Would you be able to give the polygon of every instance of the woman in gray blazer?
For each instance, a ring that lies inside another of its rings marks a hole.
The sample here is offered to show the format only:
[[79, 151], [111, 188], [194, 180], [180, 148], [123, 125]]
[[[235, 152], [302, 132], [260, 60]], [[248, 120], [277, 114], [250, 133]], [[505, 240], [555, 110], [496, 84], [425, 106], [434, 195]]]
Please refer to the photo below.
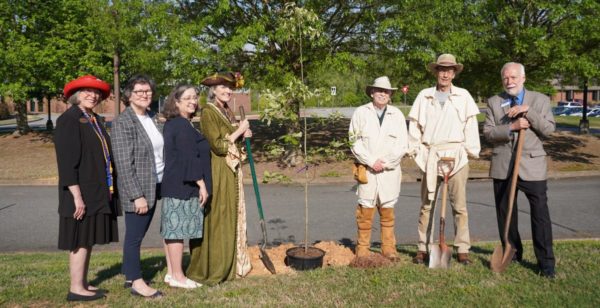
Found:
[[156, 84], [148, 76], [138, 75], [130, 79], [124, 90], [124, 99], [127, 107], [114, 122], [112, 133], [114, 156], [116, 171], [121, 177], [118, 183], [118, 188], [125, 213], [125, 225], [126, 229], [123, 250], [123, 258], [122, 271], [126, 278], [125, 287], [131, 287], [131, 295], [154, 298], [163, 296], [161, 292], [149, 286], [142, 277], [141, 270], [140, 253], [141, 243], [148, 229], [154, 215], [157, 201], [160, 197], [160, 186], [164, 169], [162, 125], [157, 120], [157, 116], [148, 110]]

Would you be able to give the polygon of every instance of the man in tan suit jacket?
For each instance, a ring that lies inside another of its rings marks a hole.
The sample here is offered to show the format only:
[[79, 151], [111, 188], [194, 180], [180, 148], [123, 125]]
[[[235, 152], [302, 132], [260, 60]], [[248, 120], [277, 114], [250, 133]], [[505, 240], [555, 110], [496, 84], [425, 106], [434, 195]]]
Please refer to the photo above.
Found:
[[[504, 65], [501, 71], [502, 81], [505, 91], [488, 99], [487, 114], [484, 126], [484, 136], [493, 144], [493, 148], [490, 175], [493, 179], [494, 192], [499, 233], [502, 241], [508, 204], [508, 195], [510, 188], [518, 131], [525, 134], [520, 165], [519, 176], [517, 182], [517, 191], [523, 191], [528, 199], [531, 210], [531, 220], [534, 250], [541, 273], [545, 277], [553, 278], [555, 274], [555, 261], [553, 250], [551, 221], [547, 204], [547, 168], [546, 155], [541, 138], [548, 137], [555, 129], [555, 123], [551, 110], [550, 101], [547, 96], [537, 92], [524, 89], [525, 71], [523, 64], [511, 62]], [[513, 247], [517, 250], [513, 261], [522, 261], [523, 248], [518, 230], [518, 215], [517, 196], [515, 195], [512, 217], [508, 235], [508, 239]]]

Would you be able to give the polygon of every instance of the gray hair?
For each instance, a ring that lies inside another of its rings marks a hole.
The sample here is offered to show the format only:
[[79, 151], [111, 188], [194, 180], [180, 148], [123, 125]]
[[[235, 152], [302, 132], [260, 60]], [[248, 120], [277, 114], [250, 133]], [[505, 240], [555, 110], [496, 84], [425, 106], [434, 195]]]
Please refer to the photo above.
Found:
[[523, 64], [515, 62], [508, 62], [504, 64], [500, 72], [502, 77], [504, 71], [508, 66], [515, 65], [519, 66], [521, 75], [524, 76], [525, 76], [525, 68]]
[[214, 92], [214, 91], [216, 88], [216, 86], [210, 86], [207, 93], [207, 102], [214, 103], [215, 98], [216, 96]]
[[80, 91], [79, 89], [72, 93], [71, 95], [68, 99], [67, 102], [72, 105], [79, 105], [80, 103], [78, 96], [79, 96]]

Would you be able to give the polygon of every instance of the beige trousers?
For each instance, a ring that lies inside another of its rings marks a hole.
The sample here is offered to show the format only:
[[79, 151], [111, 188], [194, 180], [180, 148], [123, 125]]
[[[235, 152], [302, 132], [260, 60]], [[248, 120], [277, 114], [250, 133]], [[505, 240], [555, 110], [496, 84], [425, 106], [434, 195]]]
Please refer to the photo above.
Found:
[[[451, 206], [454, 219], [454, 246], [457, 247], [458, 253], [468, 253], [470, 248], [470, 239], [468, 223], [468, 216], [466, 202], [466, 185], [469, 173], [469, 166], [465, 165], [462, 169], [449, 178], [448, 199], [450, 207]], [[434, 230], [434, 220], [440, 218], [435, 218], [435, 211], [438, 207], [435, 200], [428, 200], [428, 196], [426, 174], [424, 174], [421, 183], [421, 205], [418, 229], [419, 238], [418, 245], [418, 251], [430, 251], [430, 248], [433, 243], [434, 232], [437, 240], [439, 230]], [[440, 202], [439, 204], [441, 209], [441, 202], [443, 181], [438, 181], [436, 189], [436, 196], [439, 196]], [[446, 215], [447, 219], [450, 216]]]

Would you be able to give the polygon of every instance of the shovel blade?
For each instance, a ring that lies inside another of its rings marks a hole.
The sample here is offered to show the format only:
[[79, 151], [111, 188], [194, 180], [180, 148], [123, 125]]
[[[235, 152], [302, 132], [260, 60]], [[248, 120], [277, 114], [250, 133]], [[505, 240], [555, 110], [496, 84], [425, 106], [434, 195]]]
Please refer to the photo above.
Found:
[[436, 269], [440, 268], [442, 269], [446, 269], [450, 267], [451, 253], [448, 247], [444, 245], [440, 245], [438, 246], [434, 246], [431, 248], [429, 260], [429, 268]]
[[512, 259], [516, 252], [516, 249], [512, 247], [508, 242], [503, 249], [501, 244], [495, 247], [494, 251], [491, 258], [490, 263], [491, 269], [493, 272], [500, 273], [504, 272], [508, 266], [512, 263]]
[[265, 248], [259, 247], [260, 255], [259, 257], [264, 265], [267, 269], [267, 270], [273, 274], [276, 274], [276, 271], [274, 266], [272, 262], [264, 249]]

